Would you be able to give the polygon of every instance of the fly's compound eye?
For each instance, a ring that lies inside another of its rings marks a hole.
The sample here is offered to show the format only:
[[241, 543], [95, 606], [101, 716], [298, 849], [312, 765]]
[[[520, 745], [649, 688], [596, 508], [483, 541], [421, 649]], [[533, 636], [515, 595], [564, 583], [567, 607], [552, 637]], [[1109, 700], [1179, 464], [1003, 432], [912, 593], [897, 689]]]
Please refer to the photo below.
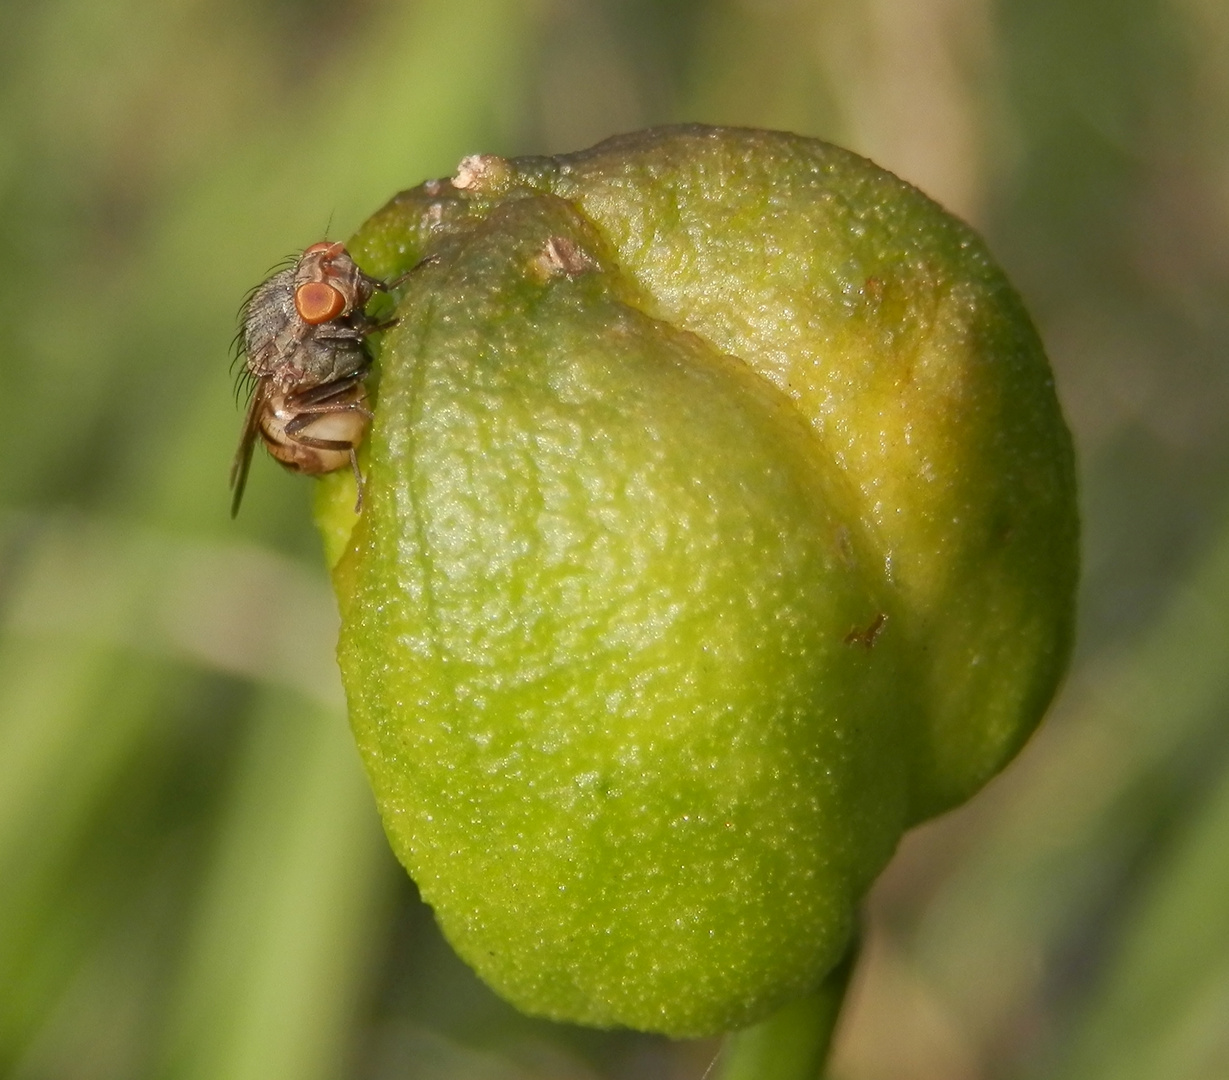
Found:
[[335, 318], [343, 313], [346, 307], [345, 297], [339, 290], [323, 282], [309, 282], [299, 286], [294, 292], [294, 301], [296, 309], [303, 321], [312, 325], [320, 324]]

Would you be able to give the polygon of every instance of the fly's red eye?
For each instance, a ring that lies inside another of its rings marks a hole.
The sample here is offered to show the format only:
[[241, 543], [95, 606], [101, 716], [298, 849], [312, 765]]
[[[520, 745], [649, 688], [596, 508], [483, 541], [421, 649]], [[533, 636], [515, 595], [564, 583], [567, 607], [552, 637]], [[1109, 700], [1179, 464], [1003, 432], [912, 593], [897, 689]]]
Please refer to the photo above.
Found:
[[295, 291], [294, 300], [296, 310], [305, 323], [314, 325], [326, 322], [340, 315], [345, 309], [345, 298], [339, 290], [323, 282], [309, 282], [299, 286]]

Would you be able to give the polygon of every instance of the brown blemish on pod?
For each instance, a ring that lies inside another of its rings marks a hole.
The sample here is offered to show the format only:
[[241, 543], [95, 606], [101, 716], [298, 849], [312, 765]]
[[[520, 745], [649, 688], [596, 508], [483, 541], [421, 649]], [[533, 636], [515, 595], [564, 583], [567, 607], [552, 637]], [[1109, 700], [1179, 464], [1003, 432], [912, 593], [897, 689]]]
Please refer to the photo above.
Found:
[[873, 647], [888, 620], [888, 615], [884, 612], [879, 612], [866, 628], [861, 629], [857, 627], [852, 628], [843, 640], [846, 645], [859, 645], [869, 650]]
[[595, 264], [588, 254], [573, 241], [566, 236], [556, 235], [549, 238], [544, 246], [531, 260], [531, 271], [542, 281], [562, 274], [570, 277], [574, 277], [593, 269]]

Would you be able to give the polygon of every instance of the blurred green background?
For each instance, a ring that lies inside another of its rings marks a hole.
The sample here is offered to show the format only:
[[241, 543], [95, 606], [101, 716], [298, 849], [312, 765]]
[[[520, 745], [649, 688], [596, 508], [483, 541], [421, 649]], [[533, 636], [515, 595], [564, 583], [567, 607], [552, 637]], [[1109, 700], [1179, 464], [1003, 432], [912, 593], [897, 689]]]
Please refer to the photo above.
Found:
[[1087, 557], [1078, 658], [1052, 718], [1013, 768], [971, 804], [910, 836], [868, 904], [866, 950], [838, 1036], [831, 1075], [842, 1080], [1229, 1078], [1229, 5], [1199, 0], [46, 0], [4, 4], [0, 52], [0, 360], [6, 404], [0, 506], [0, 1075], [28, 1080], [129, 1078], [435, 1080], [700, 1080], [718, 1045], [579, 1031], [518, 1018], [455, 961], [385, 846], [346, 728], [332, 652], [336, 618], [308, 513], [309, 485], [259, 456], [239, 522], [228, 519], [227, 471], [239, 431], [228, 354], [240, 297], [282, 256], [324, 236], [344, 237], [396, 190], [450, 171], [463, 153], [569, 151], [621, 130], [686, 119], [788, 128], [843, 143], [903, 175], [981, 228], [1031, 306], [1049, 348], [1081, 457]]

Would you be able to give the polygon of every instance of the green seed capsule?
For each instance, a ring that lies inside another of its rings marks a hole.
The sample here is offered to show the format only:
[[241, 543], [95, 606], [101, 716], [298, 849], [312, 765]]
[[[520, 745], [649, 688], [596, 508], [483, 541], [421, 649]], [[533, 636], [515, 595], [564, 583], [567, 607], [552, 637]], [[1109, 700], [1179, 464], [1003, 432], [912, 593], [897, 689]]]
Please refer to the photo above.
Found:
[[765, 132], [685, 128], [641, 133], [563, 158], [494, 159], [401, 195], [364, 226], [351, 248], [372, 272], [390, 278], [429, 258], [409, 279], [381, 354], [363, 514], [356, 521], [343, 477], [326, 478], [319, 507], [344, 616], [340, 655], [354, 727], [390, 839], [456, 948], [492, 986], [528, 1012], [584, 1023], [698, 1036], [746, 1025], [818, 985], [847, 949], [857, 904], [907, 826], [963, 800], [1003, 765], [1037, 723], [1067, 659], [1077, 558], [1072, 454], [1043, 353], [1020, 303], [973, 233], [913, 189], [854, 155], [811, 140]]

